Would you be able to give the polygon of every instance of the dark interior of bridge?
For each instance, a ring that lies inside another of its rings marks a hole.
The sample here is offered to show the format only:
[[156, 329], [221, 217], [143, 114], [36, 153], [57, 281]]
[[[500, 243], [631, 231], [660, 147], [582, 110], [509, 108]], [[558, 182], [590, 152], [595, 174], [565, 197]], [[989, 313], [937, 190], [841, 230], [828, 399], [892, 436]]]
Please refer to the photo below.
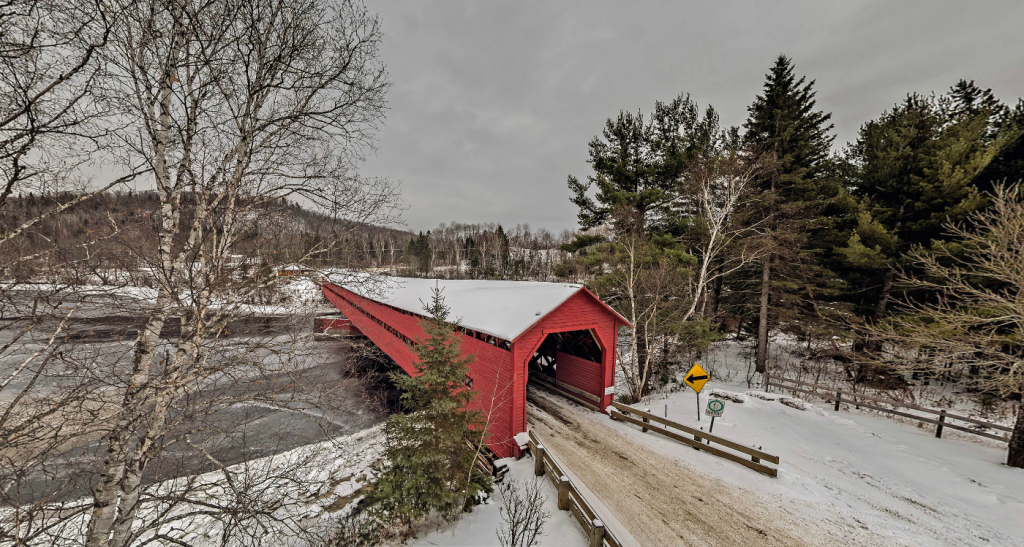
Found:
[[556, 353], [560, 352], [599, 363], [603, 361], [603, 350], [591, 330], [580, 330], [548, 334], [529, 362], [528, 372], [539, 372], [551, 378], [555, 378], [556, 370]]

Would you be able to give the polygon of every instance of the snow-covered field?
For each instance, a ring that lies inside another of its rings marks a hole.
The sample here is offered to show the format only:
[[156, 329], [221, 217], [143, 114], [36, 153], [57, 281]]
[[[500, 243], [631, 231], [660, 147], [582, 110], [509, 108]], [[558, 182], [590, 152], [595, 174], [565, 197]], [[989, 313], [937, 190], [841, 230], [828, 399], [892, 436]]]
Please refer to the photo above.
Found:
[[[849, 545], [964, 546], [1024, 546], [1024, 471], [1005, 466], [1005, 444], [959, 438], [934, 439], [934, 431], [863, 412], [843, 410], [837, 413], [825, 404], [804, 403], [804, 410], [749, 395], [744, 378], [745, 363], [720, 358], [715, 367], [735, 367], [743, 370], [722, 370], [720, 375], [732, 381], [711, 381], [705, 388], [700, 401], [702, 413], [713, 389], [729, 392], [744, 403], [726, 401], [724, 416], [715, 420], [714, 434], [755, 447], [781, 457], [777, 480], [660, 436], [595, 413], [590, 415], [646, 446], [722, 478], [797, 515], [803, 515], [810, 528], [829, 528], [834, 536], [849, 538]], [[702, 415], [698, 423], [696, 395], [689, 390], [668, 395], [656, 395], [638, 406], [675, 421], [707, 430], [711, 419]]]
[[[480, 547], [500, 545], [496, 532], [502, 521], [499, 509], [501, 504], [497, 497], [501, 495], [497, 487], [493, 497], [448, 527], [410, 541], [407, 545], [422, 546]], [[548, 479], [542, 477], [538, 479], [544, 486], [544, 492], [547, 498], [544, 506], [551, 516], [544, 526], [544, 533], [539, 543], [539, 547], [586, 547], [588, 541], [582, 529], [572, 515], [566, 511], [559, 511], [557, 507], [557, 490]], [[498, 461], [509, 465], [507, 477], [516, 479], [522, 482], [534, 480], [533, 469], [534, 461], [527, 457], [517, 461], [511, 458]]]
[[[278, 282], [272, 285], [273, 293], [268, 304], [234, 304], [237, 315], [255, 315], [260, 316], [323, 312], [333, 310], [323, 297], [319, 278], [313, 276], [278, 277]], [[67, 286], [48, 284], [17, 284], [5, 283], [4, 288], [12, 288], [29, 293], [47, 294], [51, 293], [72, 294], [83, 297], [119, 298], [142, 305], [151, 305], [155, 302], [157, 291], [153, 288], [128, 285], [110, 285], [94, 284]], [[224, 303], [215, 301], [212, 308], [216, 309]]]

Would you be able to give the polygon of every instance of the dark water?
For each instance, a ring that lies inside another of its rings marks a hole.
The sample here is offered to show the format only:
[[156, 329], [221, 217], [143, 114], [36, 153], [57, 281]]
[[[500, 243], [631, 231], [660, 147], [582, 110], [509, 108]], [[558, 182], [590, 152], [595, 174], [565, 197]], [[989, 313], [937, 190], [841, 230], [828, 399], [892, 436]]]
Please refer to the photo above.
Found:
[[[382, 422], [394, 408], [397, 396], [386, 376], [387, 365], [360, 357], [351, 350], [351, 341], [311, 337], [312, 318], [288, 316], [247, 317], [230, 322], [220, 338], [225, 347], [213, 359], [265, 359], [273, 364], [278, 347], [294, 353], [279, 371], [216, 377], [206, 382], [189, 397], [189, 406], [176, 409], [170, 421], [182, 423], [165, 436], [161, 455], [147, 466], [144, 477], [146, 483], [209, 471], [218, 467], [211, 459], [229, 465], [359, 431]], [[49, 364], [48, 372], [33, 385], [34, 393], [58, 392], [72, 371], [92, 370], [96, 377], [123, 375], [130, 358], [131, 343], [144, 323], [143, 316], [91, 309], [70, 323], [60, 351], [67, 363]], [[102, 465], [105, 442], [101, 434], [82, 437], [49, 455], [43, 462], [12, 477], [7, 469], [1, 473], [5, 479], [15, 479], [18, 487], [10, 489], [0, 504], [27, 503], [41, 499], [71, 499], [91, 492]], [[15, 347], [0, 356], [0, 377], [6, 377], [26, 353]], [[0, 412], [27, 383], [21, 378], [0, 394]], [[163, 327], [162, 337], [173, 342], [180, 326], [176, 318]], [[13, 330], [0, 324], [0, 346]], [[39, 335], [21, 340], [39, 344], [45, 342], [42, 328]], [[0, 318], [9, 327], [14, 323], [14, 317]], [[270, 342], [272, 348], [252, 350]]]

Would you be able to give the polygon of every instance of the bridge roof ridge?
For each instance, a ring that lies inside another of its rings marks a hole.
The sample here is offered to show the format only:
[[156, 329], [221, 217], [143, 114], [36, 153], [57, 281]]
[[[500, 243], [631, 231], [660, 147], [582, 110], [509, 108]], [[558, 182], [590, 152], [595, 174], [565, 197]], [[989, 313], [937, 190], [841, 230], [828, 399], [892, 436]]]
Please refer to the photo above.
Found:
[[432, 287], [440, 288], [451, 313], [450, 318], [459, 322], [461, 326], [511, 341], [515, 339], [574, 295], [586, 289], [581, 284], [526, 281], [480, 280], [458, 280], [388, 277], [381, 282], [348, 284], [343, 281], [340, 285], [365, 298], [400, 309], [422, 315], [424, 303], [429, 302]]

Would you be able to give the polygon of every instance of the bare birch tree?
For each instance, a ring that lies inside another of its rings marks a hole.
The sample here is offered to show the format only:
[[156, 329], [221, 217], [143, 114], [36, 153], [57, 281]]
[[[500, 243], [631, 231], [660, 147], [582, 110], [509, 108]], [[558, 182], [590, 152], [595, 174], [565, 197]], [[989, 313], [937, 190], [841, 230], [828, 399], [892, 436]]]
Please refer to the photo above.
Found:
[[[88, 546], [125, 545], [131, 543], [144, 469], [159, 454], [161, 438], [168, 433], [170, 409], [203, 385], [212, 351], [207, 340], [218, 335], [250, 295], [273, 280], [265, 274], [233, 280], [229, 254], [239, 235], [257, 219], [261, 205], [288, 196], [301, 197], [360, 222], [380, 221], [395, 196], [386, 181], [363, 181], [351, 172], [383, 112], [387, 76], [377, 57], [380, 34], [379, 21], [360, 6], [347, 2], [243, 0], [200, 2], [177, 0], [170, 2], [127, 2], [120, 6], [124, 23], [117, 30], [108, 60], [113, 70], [106, 91], [130, 122], [131, 130], [123, 133], [122, 154], [151, 164], [161, 205], [155, 270], [155, 303], [133, 346], [130, 375], [108, 436], [105, 461], [94, 492], [87, 536]], [[165, 363], [154, 356], [163, 327], [174, 313], [180, 317], [180, 330]], [[183, 217], [184, 201], [193, 201], [192, 219]]]
[[759, 160], [732, 146], [724, 146], [700, 160], [683, 182], [683, 194], [696, 203], [695, 221], [703, 228], [704, 236], [694, 246], [695, 253], [700, 259], [694, 279], [692, 302], [681, 320], [686, 321], [694, 317], [711, 283], [743, 267], [759, 257], [759, 249], [749, 244], [745, 239], [756, 233], [760, 227], [759, 223], [743, 224], [736, 219], [737, 210], [751, 199], [753, 179], [763, 170], [763, 164]]
[[[349, 227], [392, 222], [398, 195], [389, 180], [359, 178], [354, 171], [383, 116], [387, 74], [378, 59], [381, 23], [358, 3], [344, 1], [174, 0], [101, 4], [79, 24], [66, 18], [74, 9], [43, 2], [14, 3], [6, 21], [23, 21], [27, 39], [49, 36], [29, 25], [62, 30], [47, 64], [39, 52], [10, 61], [14, 77], [28, 62], [45, 69], [33, 85], [45, 88], [31, 104], [5, 104], [6, 165], [4, 199], [17, 190], [57, 179], [55, 169], [29, 180], [28, 160], [45, 161], [81, 178], [81, 162], [57, 161], [55, 139], [87, 136], [123, 179], [147, 171], [159, 198], [152, 241], [120, 240], [139, 268], [129, 273], [132, 291], [144, 295], [131, 306], [144, 316], [133, 343], [74, 348], [61, 346], [77, 306], [51, 305], [64, 314], [51, 321], [49, 336], [37, 336], [0, 390], [14, 390], [0, 408], [4, 477], [0, 541], [22, 545], [56, 541], [103, 545], [187, 542], [179, 532], [198, 519], [213, 519], [219, 526], [215, 544], [259, 544], [261, 531], [286, 527], [299, 535], [299, 517], [284, 506], [282, 484], [327, 483], [305, 456], [282, 466], [230, 465], [216, 450], [217, 443], [232, 435], [245, 446], [248, 418], [230, 428], [218, 416], [235, 407], [294, 407], [329, 426], [332, 398], [329, 386], [311, 376], [309, 364], [321, 358], [304, 351], [301, 329], [285, 328], [283, 336], [237, 335], [254, 322], [255, 300], [277, 281], [283, 255], [294, 261], [315, 255], [320, 249], [288, 250], [284, 229], [268, 229], [270, 209], [285, 198], [297, 199], [345, 220], [339, 236]], [[104, 445], [103, 462], [97, 471], [84, 456], [78, 469], [51, 461], [72, 448], [86, 452], [97, 440]], [[163, 487], [146, 483], [215, 468], [223, 480], [185, 479]], [[26, 352], [24, 344], [5, 336], [3, 350]], [[168, 468], [167, 450], [193, 458]], [[258, 258], [238, 259], [241, 243]], [[94, 122], [98, 137], [84, 133], [85, 121]], [[80, 201], [56, 204], [53, 215]], [[28, 492], [43, 480], [46, 492]], [[85, 505], [74, 497], [89, 494]]]
[[637, 401], [649, 392], [658, 363], [674, 357], [681, 342], [704, 319], [704, 305], [710, 284], [758, 258], [758, 251], [748, 236], [758, 231], [758, 224], [744, 224], [736, 218], [736, 211], [752, 198], [751, 183], [761, 167], [758, 161], [741, 153], [724, 139], [695, 162], [679, 183], [679, 207], [697, 235], [687, 242], [687, 253], [659, 250], [652, 237], [645, 233], [642, 225], [629, 210], [620, 210], [615, 213], [614, 235], [600, 267], [610, 269], [596, 285], [598, 292], [636, 326], [628, 337], [628, 349], [618, 354], [619, 369], [633, 399]]

